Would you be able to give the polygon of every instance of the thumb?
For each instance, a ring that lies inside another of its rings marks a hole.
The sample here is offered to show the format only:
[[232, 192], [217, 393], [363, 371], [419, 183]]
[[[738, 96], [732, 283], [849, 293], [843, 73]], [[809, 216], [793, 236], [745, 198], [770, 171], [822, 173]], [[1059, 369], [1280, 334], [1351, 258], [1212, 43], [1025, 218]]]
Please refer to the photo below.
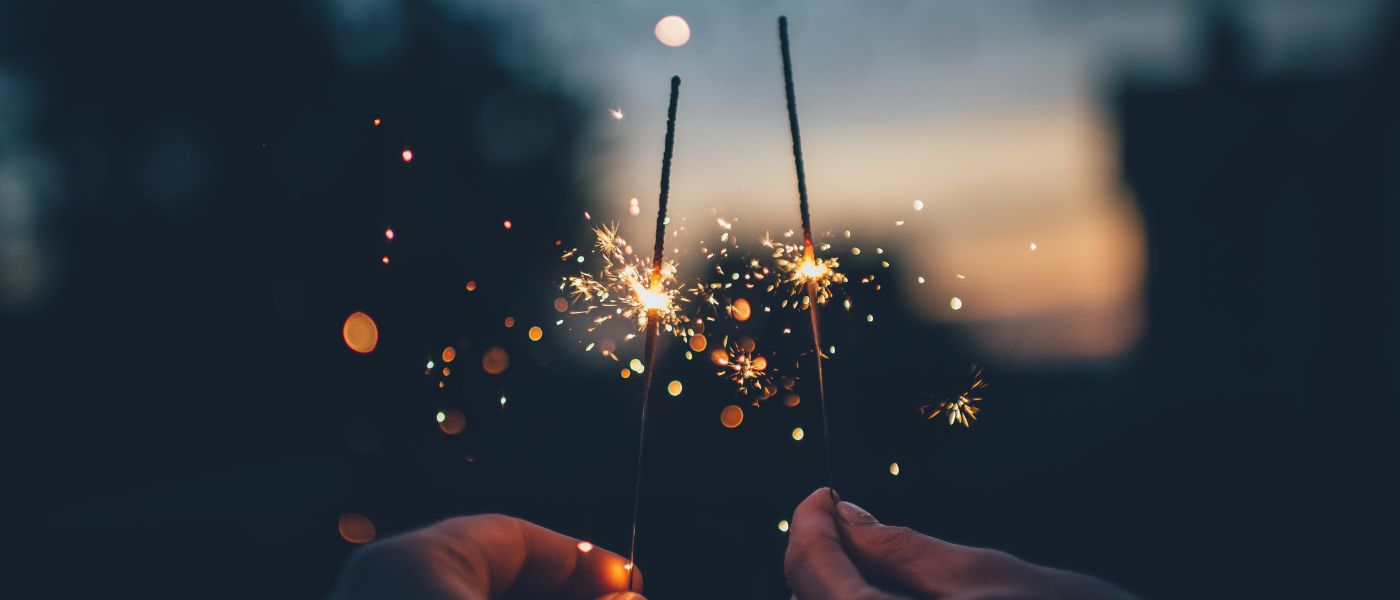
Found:
[[956, 545], [922, 534], [907, 528], [882, 525], [871, 513], [850, 502], [842, 501], [837, 504], [836, 511], [839, 517], [841, 538], [848, 555], [870, 581], [878, 585], [933, 594], [937, 596], [951, 595], [964, 588], [966, 583], [976, 576], [979, 549]]

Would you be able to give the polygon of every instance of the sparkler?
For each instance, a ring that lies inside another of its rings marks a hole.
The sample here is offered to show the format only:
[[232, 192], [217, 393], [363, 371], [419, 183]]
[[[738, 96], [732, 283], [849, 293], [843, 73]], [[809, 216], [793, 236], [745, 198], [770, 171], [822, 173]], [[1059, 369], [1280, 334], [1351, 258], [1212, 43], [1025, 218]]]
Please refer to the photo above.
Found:
[[793, 269], [791, 277], [794, 285], [805, 284], [807, 293], [807, 309], [810, 315], [817, 376], [818, 397], [820, 405], [828, 488], [833, 486], [833, 472], [830, 445], [829, 422], [825, 396], [821, 346], [817, 307], [830, 297], [829, 288], [839, 274], [833, 270], [837, 265], [835, 261], [818, 261], [814, 253], [809, 205], [796, 104], [787, 22], [786, 16], [780, 16], [778, 22], [784, 78], [786, 100], [798, 188], [800, 213], [803, 231], [803, 248], [802, 259]]
[[[645, 365], [638, 441], [634, 499], [628, 567], [628, 591], [633, 590], [634, 582], [637, 531], [649, 396], [655, 371], [655, 359], [660, 325], [667, 315], [674, 317], [676, 311], [672, 302], [673, 294], [665, 292], [662, 283], [666, 271], [664, 253], [666, 216], [680, 79], [673, 75], [671, 82], [666, 132], [663, 152], [655, 242], [648, 286], [642, 287], [634, 280], [630, 282], [635, 299], [628, 303], [644, 311], [646, 334], [644, 353]], [[674, 278], [674, 267], [670, 272]]]

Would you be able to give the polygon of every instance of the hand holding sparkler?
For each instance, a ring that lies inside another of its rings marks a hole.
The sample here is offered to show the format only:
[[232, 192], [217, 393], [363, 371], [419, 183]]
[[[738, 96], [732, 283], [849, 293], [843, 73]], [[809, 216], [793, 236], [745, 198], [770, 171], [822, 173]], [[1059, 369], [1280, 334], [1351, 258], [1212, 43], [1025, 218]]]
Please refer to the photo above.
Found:
[[639, 594], [627, 592], [630, 577], [636, 579], [635, 591], [641, 589], [640, 569], [626, 569], [627, 560], [611, 552], [519, 519], [502, 515], [479, 515], [451, 519], [363, 547], [349, 560], [331, 597], [335, 600], [394, 598], [410, 600], [421, 599], [483, 600], [508, 597], [541, 597], [586, 600], [644, 600]]
[[812, 493], [794, 512], [785, 559], [785, 571], [790, 588], [799, 600], [841, 600], [849, 598], [895, 599], [902, 598], [993, 598], [1107, 600], [1134, 600], [1130, 594], [1102, 581], [1084, 575], [1035, 565], [995, 550], [955, 545], [905, 528], [882, 525], [868, 512], [851, 503], [840, 501], [834, 491], [824, 487]]

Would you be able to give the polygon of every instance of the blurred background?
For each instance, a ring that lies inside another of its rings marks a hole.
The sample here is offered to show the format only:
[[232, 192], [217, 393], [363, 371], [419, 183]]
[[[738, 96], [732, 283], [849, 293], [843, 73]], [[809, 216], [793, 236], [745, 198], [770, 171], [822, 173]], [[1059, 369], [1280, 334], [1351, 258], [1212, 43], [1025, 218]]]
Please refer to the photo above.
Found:
[[[1106, 578], [1147, 597], [1304, 597], [1376, 590], [1390, 568], [1400, 295], [1400, 12], [1384, 0], [557, 2], [538, 0], [361, 0], [117, 3], [0, 1], [0, 392], [12, 590], [209, 597], [323, 597], [355, 545], [466, 512], [505, 511], [616, 550], [627, 548], [640, 377], [620, 377], [641, 343], [611, 336], [605, 357], [556, 304], [567, 249], [589, 245], [592, 227], [612, 221], [644, 248], [654, 219], [668, 77], [683, 77], [670, 205], [682, 269], [705, 276], [697, 243], [749, 247], [799, 226], [774, 19], [789, 15], [815, 229], [839, 247], [850, 271], [877, 273], [880, 290], [852, 282], [852, 309], [823, 308], [836, 489], [885, 521]], [[683, 392], [654, 397], [638, 551], [650, 598], [785, 597], [782, 520], [824, 477], [818, 409], [806, 358], [787, 354], [797, 402], [753, 402], [672, 339], [657, 380], [683, 382]], [[957, 394], [974, 362], [989, 383], [971, 428], [922, 419], [917, 408]], [[749, 321], [759, 344], [805, 344], [805, 315], [775, 308]], [[667, 14], [685, 18], [688, 37], [656, 25]], [[729, 404], [745, 411], [738, 427], [720, 423]], [[730, 296], [773, 305], [760, 287]]]

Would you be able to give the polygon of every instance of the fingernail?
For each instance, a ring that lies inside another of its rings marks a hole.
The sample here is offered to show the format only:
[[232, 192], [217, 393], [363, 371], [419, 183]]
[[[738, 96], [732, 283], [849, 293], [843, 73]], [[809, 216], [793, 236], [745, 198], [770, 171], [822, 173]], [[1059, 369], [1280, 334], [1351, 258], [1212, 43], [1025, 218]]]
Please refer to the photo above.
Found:
[[847, 501], [842, 501], [837, 504], [837, 510], [842, 519], [845, 523], [853, 525], [870, 524], [877, 524], [878, 522], [872, 514], [856, 505]]

